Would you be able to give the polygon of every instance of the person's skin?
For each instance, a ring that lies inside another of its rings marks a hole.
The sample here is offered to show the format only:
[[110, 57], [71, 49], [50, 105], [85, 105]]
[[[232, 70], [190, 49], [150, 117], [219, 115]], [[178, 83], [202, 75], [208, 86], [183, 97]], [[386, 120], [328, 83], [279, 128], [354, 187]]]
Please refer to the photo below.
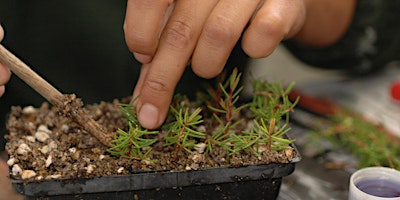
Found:
[[0, 200], [20, 200], [24, 199], [22, 195], [17, 194], [14, 190], [8, 176], [9, 172], [9, 167], [3, 159], [7, 157], [8, 156], [4, 153], [1, 153], [0, 151]]
[[137, 60], [143, 63], [140, 76], [132, 96], [140, 96], [136, 101], [139, 120], [142, 126], [149, 129], [156, 129], [162, 124], [165, 118], [177, 83], [190, 59], [193, 71], [199, 76], [205, 78], [213, 78], [221, 72], [225, 63], [235, 44], [243, 33], [242, 44], [243, 51], [254, 59], [269, 56], [282, 40], [292, 38], [306, 44], [321, 47], [333, 44], [344, 34], [351, 21], [355, 6], [356, 0], [206, 0], [202, 1], [194, 0], [128, 0], [124, 29], [127, 44]]
[[[1, 63], [0, 64], [0, 97], [4, 94], [5, 90], [5, 85], [8, 81], [10, 79], [11, 73], [9, 69]], [[4, 37], [4, 31], [0, 24], [0, 43]]]
[[[4, 152], [0, 152], [0, 200], [10, 200], [23, 199], [21, 195], [19, 195], [13, 190], [12, 185], [10, 181], [8, 176], [9, 168], [4, 159], [7, 157]], [[0, 63], [0, 97], [4, 94], [5, 90], [5, 86], [6, 82], [10, 79], [11, 72], [10, 71], [7, 67]], [[0, 43], [4, 37], [4, 31], [0, 24]]]

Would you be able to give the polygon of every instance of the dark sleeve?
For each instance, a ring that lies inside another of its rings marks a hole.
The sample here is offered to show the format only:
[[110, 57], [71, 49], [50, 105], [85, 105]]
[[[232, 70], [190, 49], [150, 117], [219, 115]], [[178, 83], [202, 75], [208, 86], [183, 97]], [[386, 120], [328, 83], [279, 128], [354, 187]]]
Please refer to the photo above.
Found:
[[358, 0], [353, 21], [345, 35], [335, 44], [326, 48], [313, 48], [297, 42], [289, 40], [283, 43], [287, 48], [294, 55], [305, 63], [315, 66], [330, 69], [342, 69], [354, 74], [365, 74], [373, 72], [383, 68], [389, 62], [397, 60], [400, 56], [400, 3], [399, 1], [365, 0]]

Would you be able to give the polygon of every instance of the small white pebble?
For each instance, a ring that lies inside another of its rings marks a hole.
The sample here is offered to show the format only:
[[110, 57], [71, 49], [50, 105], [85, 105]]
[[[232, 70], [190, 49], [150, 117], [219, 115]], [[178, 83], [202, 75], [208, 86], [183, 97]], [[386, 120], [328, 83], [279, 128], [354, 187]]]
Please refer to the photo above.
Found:
[[56, 174], [54, 175], [50, 175], [46, 176], [46, 178], [44, 179], [49, 180], [54, 179], [58, 179], [62, 176], [60, 174]]
[[52, 163], [52, 157], [50, 154], [46, 160], [46, 167], [49, 167]]
[[50, 131], [46, 125], [40, 125], [37, 130], [37, 131], [42, 132], [51, 133], [51, 129]]
[[69, 149], [70, 154], [71, 153], [75, 153], [76, 152], [76, 148], [74, 147], [70, 148]]
[[40, 175], [36, 177], [35, 180], [40, 181], [44, 179], [45, 178], [41, 175]]
[[197, 127], [197, 131], [204, 133], [206, 132], [206, 127], [203, 125], [201, 125]]
[[99, 158], [101, 160], [103, 160], [105, 157], [105, 155], [100, 155]]
[[260, 153], [268, 151], [268, 146], [266, 145], [259, 145], [258, 148], [258, 153]]
[[94, 170], [95, 167], [96, 169], [96, 166], [92, 164], [90, 164], [86, 167], [87, 171], [86, 170], [87, 174], [91, 174]]
[[22, 173], [22, 168], [17, 164], [13, 166], [12, 169], [12, 175], [14, 176], [18, 175]]
[[120, 167], [117, 171], [117, 173], [122, 173], [124, 171], [124, 167]]
[[22, 173], [21, 178], [24, 179], [28, 179], [33, 177], [36, 176], [36, 172], [32, 170], [23, 170]]
[[57, 149], [58, 147], [57, 143], [55, 141], [51, 141], [48, 145], [49, 149], [49, 151], [54, 150], [52, 149]]
[[38, 149], [44, 154], [47, 154], [49, 151], [49, 147], [50, 146], [46, 145]]
[[202, 154], [194, 154], [190, 157], [191, 159], [194, 163], [198, 163], [204, 160], [204, 155]]
[[185, 168], [185, 170], [191, 170], [191, 168], [188, 164]]
[[15, 161], [15, 158], [11, 158], [7, 161], [7, 165], [10, 166], [14, 165]]
[[38, 141], [43, 142], [45, 142], [50, 136], [49, 137], [48, 133], [40, 131], [38, 131], [35, 133], [35, 137]]
[[21, 143], [17, 149], [17, 154], [22, 155], [26, 155], [27, 153], [32, 151], [28, 145], [24, 143], [22, 143], [22, 145]]
[[195, 145], [194, 148], [198, 153], [203, 153], [205, 149], [207, 146], [207, 144], [205, 143], [199, 143]]
[[31, 142], [35, 142], [36, 140], [34, 136], [27, 136], [25, 137], [26, 139], [27, 140]]
[[37, 110], [32, 106], [26, 106], [28, 107], [24, 107], [22, 111], [23, 114], [31, 114], [35, 112]]
[[27, 124], [29, 128], [33, 128], [32, 129], [36, 128], [36, 125], [32, 122], [28, 122], [28, 124]]
[[67, 133], [68, 132], [70, 127], [66, 124], [64, 124], [62, 125], [60, 130], [65, 133]]

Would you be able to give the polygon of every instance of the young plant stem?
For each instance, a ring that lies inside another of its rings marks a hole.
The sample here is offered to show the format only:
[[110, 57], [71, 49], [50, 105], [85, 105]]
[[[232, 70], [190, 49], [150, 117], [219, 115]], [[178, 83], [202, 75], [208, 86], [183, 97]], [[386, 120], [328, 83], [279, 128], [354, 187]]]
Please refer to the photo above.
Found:
[[270, 120], [269, 129], [269, 137], [268, 146], [268, 150], [270, 151], [272, 147], [272, 133], [274, 132], [275, 126], [275, 118], [271, 118]]
[[174, 152], [174, 155], [173, 160], [177, 162], [178, 154], [182, 146], [181, 144], [182, 142], [183, 136], [184, 138], [184, 133], [188, 126], [188, 121], [186, 121], [181, 128], [181, 129], [178, 134], [178, 137], [176, 145]]
[[176, 121], [171, 122], [171, 123], [164, 126], [168, 131], [165, 137], [165, 146], [171, 145], [175, 145], [174, 156], [172, 160], [177, 161], [179, 153], [181, 149], [185, 149], [186, 151], [191, 152], [191, 148], [195, 148], [194, 147], [196, 143], [194, 139], [199, 137], [200, 139], [205, 138], [205, 134], [200, 132], [196, 130], [198, 124], [204, 123], [200, 114], [202, 110], [198, 108], [191, 113], [189, 113], [189, 108], [187, 108], [183, 111], [184, 108], [180, 107], [176, 108], [170, 106], [170, 110], [174, 113], [176, 117]]

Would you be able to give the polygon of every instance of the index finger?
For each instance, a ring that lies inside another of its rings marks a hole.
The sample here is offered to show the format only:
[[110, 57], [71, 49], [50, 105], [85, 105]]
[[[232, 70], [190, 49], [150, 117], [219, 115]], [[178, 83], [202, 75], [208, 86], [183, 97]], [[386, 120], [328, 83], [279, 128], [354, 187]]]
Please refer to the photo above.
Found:
[[188, 61], [193, 51], [203, 25], [207, 17], [211, 11], [217, 0], [209, 1], [186, 0], [184, 1], [177, 1], [176, 5], [168, 22], [165, 27], [161, 36], [159, 46], [152, 62], [146, 65], [146, 73], [142, 73], [140, 79], [144, 78], [139, 89], [135, 89], [139, 94], [139, 98], [137, 103], [138, 113], [138, 118], [142, 126], [149, 129], [153, 129], [157, 128], [162, 124], [166, 117], [175, 88], [185, 69]]

